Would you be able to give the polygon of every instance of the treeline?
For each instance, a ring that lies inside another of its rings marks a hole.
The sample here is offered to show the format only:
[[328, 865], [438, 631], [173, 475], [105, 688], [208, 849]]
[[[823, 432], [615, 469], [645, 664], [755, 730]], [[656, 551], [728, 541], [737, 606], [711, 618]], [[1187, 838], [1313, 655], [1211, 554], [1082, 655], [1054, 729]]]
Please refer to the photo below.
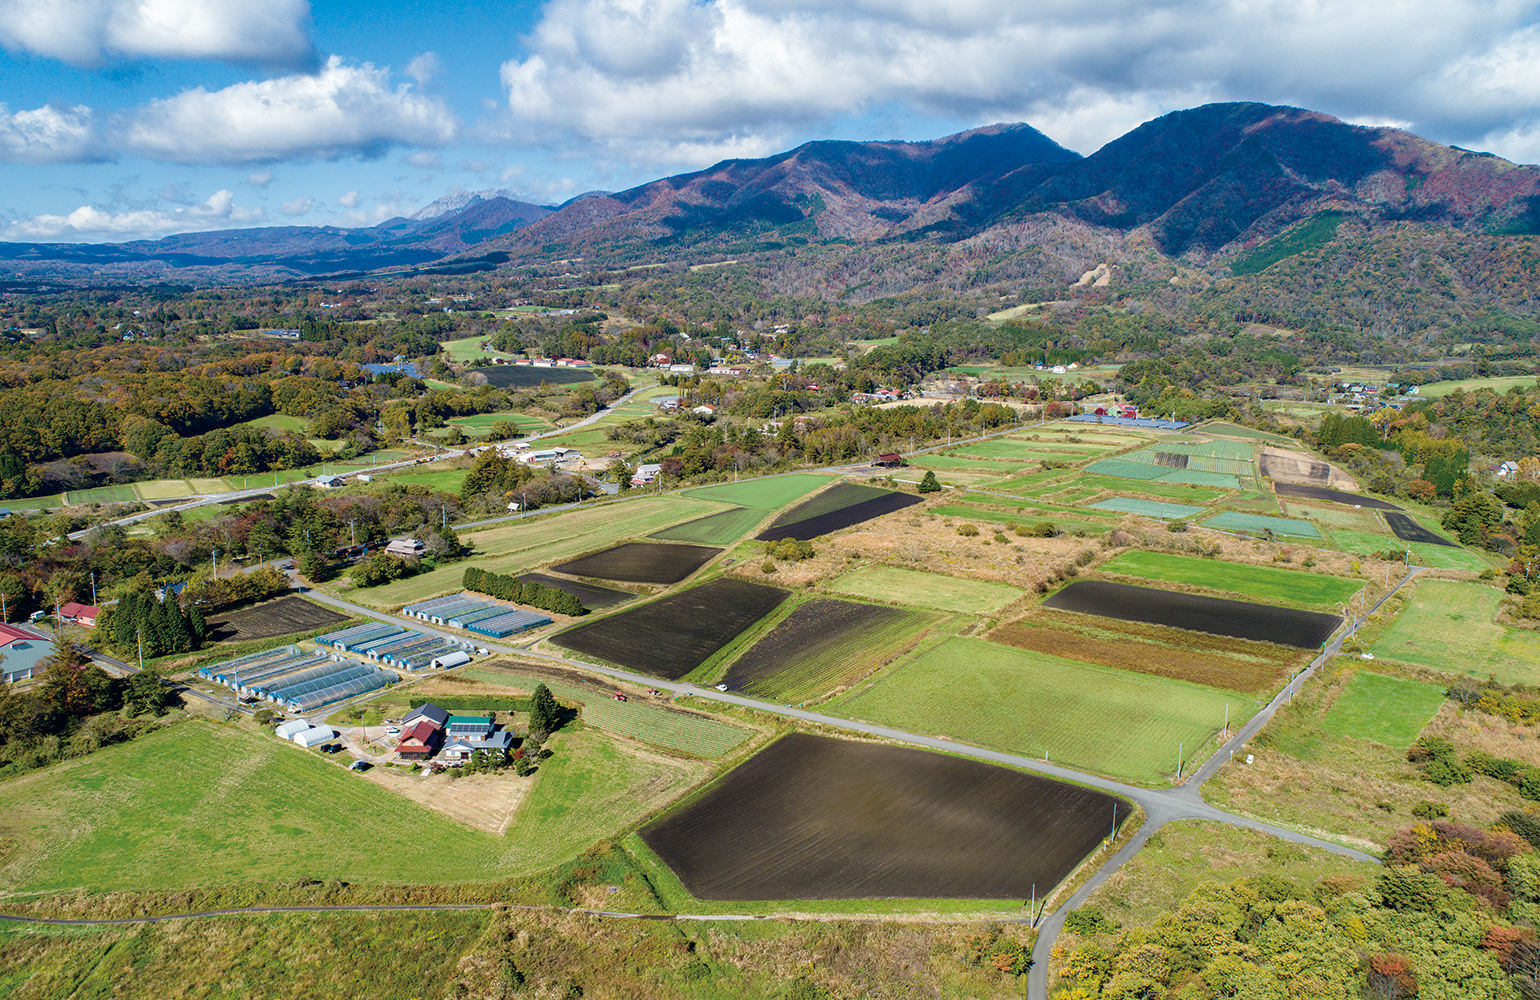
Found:
[[465, 589], [514, 603], [572, 616], [580, 616], [587, 613], [580, 600], [575, 596], [557, 588], [532, 581], [521, 581], [515, 577], [467, 566], [463, 574], [462, 585]]
[[62, 646], [40, 664], [41, 675], [37, 683], [24, 691], [12, 685], [0, 685], [0, 778], [90, 753], [104, 746], [129, 740], [155, 725], [134, 715], [161, 714], [176, 698], [151, 669], [120, 680], [112, 678], [69, 643]]
[[175, 596], [168, 594], [163, 600], [148, 592], [132, 591], [120, 598], [117, 604], [102, 609], [97, 624], [97, 634], [106, 638], [109, 645], [116, 651], [131, 658], [141, 653], [148, 658], [191, 651], [202, 647], [209, 639], [209, 628], [200, 610], [194, 604], [183, 610]]

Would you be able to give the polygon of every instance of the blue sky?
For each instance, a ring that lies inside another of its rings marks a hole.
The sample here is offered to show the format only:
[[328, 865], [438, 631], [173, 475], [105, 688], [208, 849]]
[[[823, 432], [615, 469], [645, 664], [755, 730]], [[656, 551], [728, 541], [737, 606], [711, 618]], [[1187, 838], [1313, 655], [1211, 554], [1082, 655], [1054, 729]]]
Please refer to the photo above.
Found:
[[536, 0], [514, 3], [279, 0], [0, 0], [0, 240], [114, 240], [234, 226], [297, 224], [369, 225], [460, 189], [505, 188], [528, 200], [552, 203], [593, 188], [616, 189], [732, 156], [760, 156], [818, 137], [920, 139], [1002, 120], [1026, 120], [1068, 147], [1087, 152], [1157, 114], [1214, 100], [1258, 100], [1311, 107], [1355, 122], [1401, 125], [1437, 140], [1492, 151], [1520, 162], [1540, 162], [1540, 5], [1516, 0], [1384, 0], [1365, 6], [1314, 0], [946, 0]]

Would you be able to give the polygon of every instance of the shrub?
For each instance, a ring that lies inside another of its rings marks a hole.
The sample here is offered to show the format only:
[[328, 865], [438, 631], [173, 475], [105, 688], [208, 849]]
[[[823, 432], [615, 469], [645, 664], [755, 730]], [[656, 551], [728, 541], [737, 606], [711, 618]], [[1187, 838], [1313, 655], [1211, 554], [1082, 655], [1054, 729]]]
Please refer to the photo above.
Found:
[[1120, 927], [1116, 922], [1107, 917], [1099, 907], [1084, 906], [1067, 914], [1064, 926], [1065, 930], [1079, 935], [1114, 934]]
[[1421, 800], [1411, 808], [1412, 815], [1418, 818], [1430, 820], [1442, 818], [1448, 816], [1448, 810], [1443, 804], [1429, 800]]
[[816, 553], [811, 541], [790, 538], [786, 538], [767, 544], [767, 555], [775, 559], [792, 562], [805, 560], [813, 557]]
[[766, 559], [762, 564], [761, 569], [762, 573], [768, 574], [772, 574], [776, 572], [777, 567], [774, 561]]
[[927, 494], [940, 491], [942, 487], [933, 470], [927, 470], [918, 486], [918, 492]]
[[969, 523], [964, 523], [957, 528], [958, 535], [965, 537], [975, 537], [979, 535], [979, 531], [977, 527]]

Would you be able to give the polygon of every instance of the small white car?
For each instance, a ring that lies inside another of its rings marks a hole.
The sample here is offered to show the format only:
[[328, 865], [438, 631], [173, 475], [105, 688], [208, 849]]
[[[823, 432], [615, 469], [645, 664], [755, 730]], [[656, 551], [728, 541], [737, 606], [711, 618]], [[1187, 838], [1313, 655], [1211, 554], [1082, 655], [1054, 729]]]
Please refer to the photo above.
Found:
[[723, 692], [727, 692], [729, 689], [727, 683], [720, 683], [715, 686], [717, 691]]
[[391, 736], [395, 736], [400, 734], [401, 730], [397, 727], [388, 727], [386, 730], [386, 734]]

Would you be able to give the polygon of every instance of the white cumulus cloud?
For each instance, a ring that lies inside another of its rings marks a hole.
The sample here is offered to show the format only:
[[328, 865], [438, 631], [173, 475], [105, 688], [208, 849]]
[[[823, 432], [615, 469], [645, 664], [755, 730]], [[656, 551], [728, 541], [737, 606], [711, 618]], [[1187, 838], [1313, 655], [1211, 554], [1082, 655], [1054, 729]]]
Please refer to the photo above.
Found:
[[505, 136], [557, 135], [620, 158], [648, 159], [665, 146], [675, 160], [764, 148], [789, 135], [814, 133], [833, 121], [892, 114], [977, 122], [1022, 118], [1086, 153], [1148, 117], [1204, 100], [1255, 100], [1304, 106], [1358, 120], [1404, 121], [1445, 141], [1498, 132], [1540, 105], [1540, 35], [1532, 0], [1390, 0], [1368, 5], [1309, 0], [1151, 0], [1142, 4], [1096, 0], [844, 0], [548, 0], [520, 55], [503, 63], [501, 77], [511, 118]]
[[14, 222], [0, 230], [0, 236], [7, 240], [69, 242], [105, 240], [116, 241], [160, 237], [168, 234], [230, 228], [259, 224], [265, 220], [265, 212], [235, 205], [233, 191], [221, 189], [202, 202], [191, 206], [176, 208], [143, 208], [117, 212], [85, 204], [67, 214], [42, 214]]
[[211, 59], [243, 63], [297, 66], [314, 64], [314, 51], [310, 38], [310, 8], [307, 0], [175, 0], [0, 0], [0, 46], [79, 64], [96, 64], [111, 56], [177, 59]]
[[6, 103], [0, 102], [0, 162], [33, 163], [72, 162], [104, 158], [92, 109], [86, 106], [62, 107], [48, 106], [11, 112]]
[[313, 199], [301, 197], [280, 204], [279, 211], [283, 214], [291, 217], [300, 216], [306, 214], [312, 209]]
[[199, 87], [153, 103], [132, 114], [124, 126], [122, 142], [129, 151], [152, 158], [187, 163], [254, 163], [307, 157], [334, 158], [349, 155], [378, 156], [393, 145], [434, 146], [450, 142], [458, 132], [459, 121], [442, 101], [415, 93], [408, 85], [391, 86], [388, 71], [368, 63], [352, 65], [333, 55], [317, 73], [289, 75], [266, 80], [243, 82], [213, 92]]

